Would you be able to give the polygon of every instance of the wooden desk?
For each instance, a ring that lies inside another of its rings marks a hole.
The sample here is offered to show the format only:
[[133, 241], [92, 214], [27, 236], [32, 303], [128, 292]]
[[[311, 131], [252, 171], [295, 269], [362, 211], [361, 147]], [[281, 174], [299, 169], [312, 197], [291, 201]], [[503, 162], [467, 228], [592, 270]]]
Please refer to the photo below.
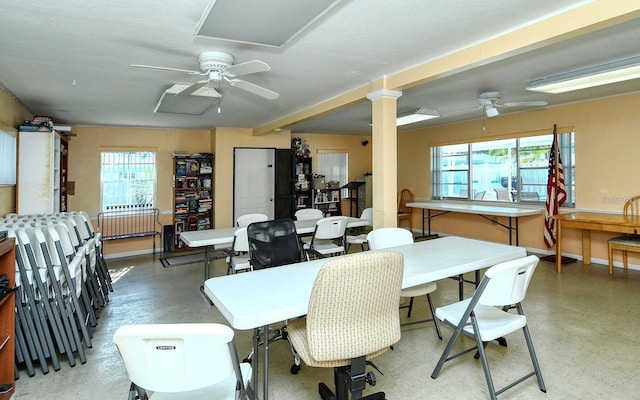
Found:
[[591, 231], [599, 231], [634, 234], [640, 229], [640, 217], [626, 217], [621, 214], [614, 214], [590, 212], [574, 212], [552, 216], [557, 222], [556, 264], [557, 272], [562, 272], [562, 266], [561, 260], [562, 252], [562, 230], [566, 228], [582, 229], [582, 247], [583, 263], [587, 265], [591, 263], [591, 242], [590, 235]]
[[[519, 245], [518, 223], [519, 217], [538, 215], [542, 213], [541, 209], [518, 207], [512, 206], [506, 207], [481, 204], [471, 204], [459, 202], [431, 201], [407, 203], [408, 208], [409, 207], [422, 209], [422, 236], [432, 236], [431, 231], [431, 219], [451, 212], [474, 214], [506, 228], [509, 232], [509, 245], [513, 244], [513, 235], [515, 232], [515, 245]], [[500, 222], [494, 217], [508, 217], [508, 225]], [[425, 218], [428, 220], [428, 235], [425, 235]], [[432, 210], [443, 211], [432, 216]], [[428, 214], [425, 216], [425, 208]]]
[[[319, 259], [310, 261], [238, 274], [210, 278], [204, 282], [204, 292], [234, 329], [243, 330], [254, 329], [253, 386], [258, 387], [258, 353], [257, 342], [258, 328], [262, 327], [266, 328], [271, 324], [307, 314], [308, 302], [317, 273], [327, 259]], [[403, 288], [410, 287], [486, 268], [502, 262], [527, 256], [526, 250], [520, 247], [451, 236], [445, 238], [389, 248], [381, 251], [401, 251], [404, 256]], [[264, 345], [264, 373], [263, 388], [264, 400], [268, 400], [268, 345]]]

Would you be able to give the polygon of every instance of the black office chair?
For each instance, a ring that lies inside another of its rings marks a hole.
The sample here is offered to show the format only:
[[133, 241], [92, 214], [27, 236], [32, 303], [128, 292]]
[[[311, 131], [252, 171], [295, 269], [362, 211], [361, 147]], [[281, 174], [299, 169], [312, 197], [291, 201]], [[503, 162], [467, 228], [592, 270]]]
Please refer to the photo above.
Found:
[[282, 219], [268, 221], [251, 223], [247, 228], [247, 232], [249, 244], [249, 260], [255, 270], [301, 262], [301, 251], [294, 221], [290, 219]]
[[[281, 219], [252, 223], [247, 228], [247, 234], [249, 245], [249, 260], [254, 270], [280, 266], [300, 262], [301, 258], [300, 244], [294, 221], [290, 219]], [[278, 340], [289, 340], [285, 321], [284, 325], [277, 329], [271, 329], [267, 332], [261, 332], [265, 339], [258, 345], [264, 345], [264, 340], [268, 340], [268, 344]], [[292, 374], [297, 374], [300, 369], [300, 359], [291, 347], [294, 358], [294, 362], [290, 370]], [[250, 361], [253, 355], [253, 349], [244, 361]]]

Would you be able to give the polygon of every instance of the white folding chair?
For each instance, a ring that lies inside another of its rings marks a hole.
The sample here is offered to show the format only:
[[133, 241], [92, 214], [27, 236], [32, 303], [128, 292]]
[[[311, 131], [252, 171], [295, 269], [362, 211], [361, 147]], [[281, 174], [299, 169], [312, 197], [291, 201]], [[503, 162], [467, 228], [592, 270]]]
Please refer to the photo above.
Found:
[[[358, 235], [347, 235], [346, 239], [347, 253], [351, 245], [360, 245], [362, 250], [364, 251], [367, 244], [367, 233], [362, 233]], [[366, 221], [367, 226], [371, 227], [373, 224], [373, 208], [367, 208], [363, 210], [360, 219]]]
[[304, 220], [309, 220], [320, 219], [324, 217], [324, 213], [320, 209], [314, 208], [306, 208], [298, 210], [297, 210], [294, 215], [295, 219], [299, 221]]
[[249, 253], [249, 246], [247, 232], [247, 227], [237, 228], [234, 234], [234, 238], [232, 246], [232, 251], [228, 257], [227, 255], [226, 261], [228, 265], [228, 269], [227, 274], [247, 270], [253, 270], [250, 260]]
[[[413, 236], [411, 232], [403, 228], [398, 228], [390, 227], [372, 230], [367, 236], [368, 245], [370, 250], [378, 250], [403, 245], [410, 244], [414, 242]], [[438, 322], [436, 318], [432, 301], [430, 294], [436, 290], [437, 286], [436, 282], [430, 282], [416, 286], [402, 289], [401, 292], [401, 297], [410, 298], [408, 306], [403, 306], [400, 308], [408, 308], [408, 313], [407, 317], [410, 318], [413, 306], [414, 297], [425, 295], [428, 303], [432, 318], [425, 320], [408, 322], [401, 325], [410, 325], [424, 322], [433, 321], [438, 338], [442, 339], [441, 331]]]
[[266, 221], [269, 219], [267, 215], [263, 214], [255, 213], [251, 213], [253, 214], [245, 214], [238, 217], [237, 216], [236, 222], [236, 226], [239, 227], [246, 227], [250, 224], [254, 222], [261, 222]]
[[[431, 376], [434, 380], [440, 372], [445, 362], [477, 349], [476, 358], [480, 358], [491, 399], [495, 400], [498, 395], [531, 377], [536, 375], [539, 388], [542, 392], [546, 392], [542, 376], [521, 303], [524, 299], [530, 282], [539, 260], [537, 256], [529, 256], [523, 258], [509, 261], [493, 266], [487, 270], [472, 298], [436, 309], [436, 317], [455, 329], [454, 332], [436, 366]], [[522, 328], [533, 366], [533, 371], [496, 391], [493, 382], [486, 357], [485, 348], [490, 341], [498, 339]], [[462, 333], [475, 339], [477, 345], [452, 356], [448, 356]], [[517, 314], [507, 312], [513, 308], [517, 309]]]
[[348, 222], [348, 218], [344, 216], [336, 216], [334, 217], [328, 217], [318, 220], [311, 240], [303, 245], [307, 260], [310, 260], [312, 254], [317, 257], [321, 258], [336, 254], [346, 254], [345, 234]]
[[112, 338], [119, 351], [131, 382], [129, 400], [138, 398], [158, 400], [169, 399], [208, 399], [231, 400], [247, 398], [246, 393], [251, 372], [251, 366], [247, 363], [239, 363], [232, 329], [224, 325], [211, 323], [191, 323], [187, 324], [165, 324], [125, 325], [118, 328]]

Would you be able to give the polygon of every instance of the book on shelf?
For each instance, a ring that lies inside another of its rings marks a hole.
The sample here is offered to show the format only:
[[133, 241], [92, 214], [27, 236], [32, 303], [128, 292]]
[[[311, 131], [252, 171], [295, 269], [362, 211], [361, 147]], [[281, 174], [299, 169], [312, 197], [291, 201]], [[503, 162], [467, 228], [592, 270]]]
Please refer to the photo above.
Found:
[[187, 173], [187, 165], [186, 161], [176, 161], [176, 175], [186, 175]]

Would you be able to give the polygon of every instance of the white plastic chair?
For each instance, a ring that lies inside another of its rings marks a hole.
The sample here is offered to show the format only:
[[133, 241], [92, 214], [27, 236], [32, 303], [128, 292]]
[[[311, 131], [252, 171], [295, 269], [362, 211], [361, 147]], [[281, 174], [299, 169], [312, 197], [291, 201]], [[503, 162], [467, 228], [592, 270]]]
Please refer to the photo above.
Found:
[[295, 219], [299, 221], [304, 220], [309, 220], [320, 219], [324, 217], [324, 213], [320, 209], [314, 208], [306, 208], [298, 210], [297, 210], [294, 215]]
[[236, 222], [236, 226], [239, 227], [246, 227], [250, 224], [254, 222], [261, 222], [266, 221], [269, 219], [267, 215], [263, 214], [253, 213], [251, 214], [245, 214], [238, 217], [237, 216]]
[[165, 324], [125, 325], [118, 328], [112, 339], [119, 351], [131, 382], [129, 399], [146, 398], [155, 400], [170, 399], [210, 399], [231, 400], [246, 398], [246, 391], [251, 372], [251, 366], [247, 363], [239, 363], [232, 329], [224, 325], [211, 323], [193, 323], [189, 324]]
[[[525, 298], [528, 287], [539, 260], [537, 256], [529, 256], [495, 265], [487, 270], [472, 298], [436, 309], [436, 317], [455, 329], [454, 332], [436, 366], [431, 377], [436, 379], [445, 362], [464, 354], [477, 349], [478, 354], [476, 358], [480, 358], [491, 399], [495, 400], [497, 395], [533, 376], [537, 377], [539, 389], [543, 392], [547, 392], [545, 386], [527, 325], [527, 319], [524, 314], [521, 302]], [[488, 342], [502, 337], [522, 328], [534, 370], [524, 376], [496, 391], [493, 382], [486, 357], [485, 348]], [[462, 333], [474, 338], [476, 342], [476, 346], [454, 355], [448, 356]], [[517, 314], [507, 312], [513, 308], [517, 309]]]
[[[363, 233], [358, 235], [346, 235], [347, 253], [351, 245], [360, 245], [363, 252], [367, 243], [367, 233]], [[369, 227], [373, 225], [373, 208], [367, 208], [363, 210], [360, 219], [365, 220]]]
[[323, 218], [317, 221], [314, 233], [309, 242], [304, 244], [303, 248], [306, 254], [307, 260], [310, 260], [310, 254], [321, 258], [336, 254], [346, 254], [345, 234], [348, 222], [348, 218], [344, 216], [336, 216]]
[[[370, 250], [377, 250], [414, 243], [413, 234], [408, 230], [401, 228], [390, 227], [372, 230], [367, 236], [368, 245]], [[402, 289], [401, 292], [401, 297], [410, 298], [409, 305], [400, 308], [408, 308], [408, 313], [407, 317], [410, 318], [413, 306], [414, 297], [425, 295], [428, 303], [432, 318], [425, 320], [409, 322], [401, 325], [410, 325], [424, 322], [433, 321], [435, 326], [438, 338], [442, 340], [442, 336], [439, 325], [436, 319], [433, 305], [430, 294], [436, 290], [437, 286], [436, 282], [430, 282], [416, 286]]]
[[249, 259], [249, 246], [247, 232], [247, 227], [237, 228], [234, 234], [234, 238], [232, 248], [232, 252], [226, 259], [228, 266], [227, 274], [245, 270], [253, 270], [252, 266]]

